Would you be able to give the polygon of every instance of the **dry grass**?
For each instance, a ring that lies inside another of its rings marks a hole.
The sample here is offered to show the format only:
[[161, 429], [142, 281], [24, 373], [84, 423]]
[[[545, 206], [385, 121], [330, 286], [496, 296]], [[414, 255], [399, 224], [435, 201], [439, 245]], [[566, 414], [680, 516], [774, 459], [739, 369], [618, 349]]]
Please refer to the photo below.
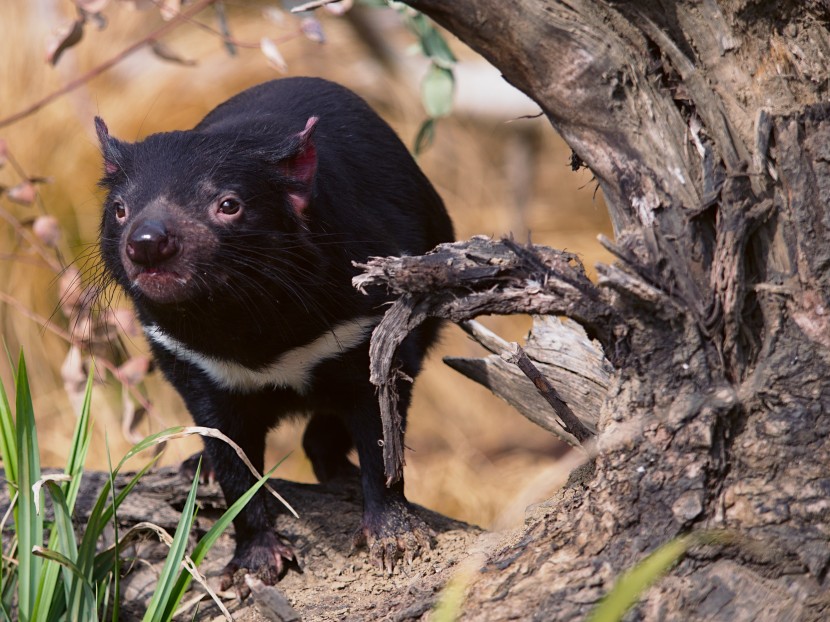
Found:
[[[165, 64], [144, 50], [88, 85], [0, 133], [27, 174], [51, 177], [53, 183], [42, 187], [40, 205], [22, 208], [0, 198], [0, 206], [26, 221], [44, 210], [60, 219], [63, 235], [61, 250], [68, 259], [79, 256], [96, 239], [100, 196], [95, 187], [100, 167], [91, 117], [102, 114], [114, 135], [131, 140], [156, 131], [190, 127], [218, 102], [248, 86], [277, 76], [256, 50], [242, 50], [237, 58], [228, 57], [215, 36], [186, 26], [165, 40], [184, 56], [200, 60], [196, 68]], [[604, 207], [587, 173], [573, 174], [567, 166], [569, 152], [543, 119], [515, 121], [455, 117], [440, 123], [437, 143], [420, 161], [449, 206], [460, 239], [479, 233], [501, 235], [525, 224], [536, 241], [580, 253], [588, 267], [604, 257], [595, 235], [611, 233]], [[554, 465], [563, 447], [495, 398], [442, 365], [442, 354], [479, 354], [477, 347], [451, 326], [419, 379], [407, 437], [409, 498], [446, 514], [485, 525], [534, 499], [524, 488], [530, 482], [539, 498], [545, 495], [537, 476]], [[100, 33], [90, 27], [82, 44], [67, 53], [54, 70], [42, 61], [48, 32], [71, 14], [70, 2], [4, 2], [0, 8], [0, 116], [8, 115], [124, 48], [159, 21], [157, 15], [109, 8], [110, 26]], [[281, 46], [292, 75], [317, 75], [339, 81], [363, 94], [410, 144], [423, 117], [416, 96], [408, 85], [383, 73], [365, 54], [344, 22], [324, 19], [329, 41], [324, 47], [299, 38]], [[12, 352], [24, 347], [30, 366], [45, 464], [61, 463], [75, 422], [62, 387], [60, 367], [68, 349], [64, 340], [7, 305], [0, 305], [0, 334]], [[50, 317], [58, 304], [54, 272], [27, 260], [0, 261], [0, 288], [40, 315]], [[512, 196], [505, 178], [505, 147], [519, 129], [535, 131], [540, 140], [530, 204], [523, 219], [510, 207]], [[96, 391], [94, 466], [105, 467], [104, 436], [116, 457], [128, 446], [121, 436], [120, 401], [115, 390]], [[291, 479], [314, 480], [299, 445], [302, 426], [294, 423], [275, 433], [271, 451], [274, 457], [293, 451], [280, 475]], [[176, 394], [157, 376], [146, 383], [158, 416], [146, 424], [145, 431], [189, 420]], [[234, 4], [231, 19], [236, 38], [256, 42], [266, 28], [275, 37], [281, 32], [259, 19], [259, 4]], [[512, 339], [527, 330], [527, 319], [496, 318], [489, 324]], [[8, 225], [0, 223], [0, 253], [26, 249]], [[198, 446], [175, 445], [164, 459], [176, 461]], [[0, 171], [0, 183], [11, 186], [19, 180], [8, 165]], [[64, 328], [65, 321], [58, 312], [51, 321]], [[0, 375], [8, 382], [8, 368], [0, 364]], [[474, 56], [455, 45], [466, 61]], [[132, 345], [139, 352], [145, 345], [139, 342]]]

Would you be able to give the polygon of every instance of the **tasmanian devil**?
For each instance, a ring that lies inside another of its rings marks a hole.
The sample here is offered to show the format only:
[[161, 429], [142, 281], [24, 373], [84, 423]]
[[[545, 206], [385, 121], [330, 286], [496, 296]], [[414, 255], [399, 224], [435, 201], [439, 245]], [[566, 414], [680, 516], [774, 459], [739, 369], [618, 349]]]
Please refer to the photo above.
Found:
[[[355, 538], [368, 546], [372, 561], [390, 570], [398, 555], [410, 556], [429, 541], [429, 528], [410, 510], [401, 481], [387, 488], [383, 469], [379, 406], [369, 378], [368, 340], [388, 301], [384, 291], [363, 295], [352, 288], [353, 264], [373, 256], [421, 254], [453, 238], [452, 226], [441, 199], [393, 131], [361, 98], [343, 87], [321, 79], [289, 78], [258, 85], [219, 105], [191, 130], [155, 134], [133, 144], [111, 137], [103, 120], [95, 118], [104, 161], [103, 186], [106, 192], [99, 246], [106, 271], [131, 297], [160, 369], [182, 396], [196, 424], [217, 428], [236, 441], [262, 472], [266, 432], [284, 418], [300, 411], [312, 415], [302, 443], [321, 482], [357, 472], [346, 456], [353, 446], [357, 449], [365, 510]], [[243, 567], [274, 583], [294, 553], [274, 530], [273, 519], [278, 509], [268, 493], [260, 492], [235, 521], [236, 551], [224, 574], [226, 584]], [[226, 443], [206, 438], [205, 455], [230, 505], [255, 482], [251, 474]], [[433, 323], [410, 335], [400, 349], [403, 373], [414, 378], [438, 328]], [[410, 383], [398, 386], [400, 412], [405, 414], [410, 401]]]

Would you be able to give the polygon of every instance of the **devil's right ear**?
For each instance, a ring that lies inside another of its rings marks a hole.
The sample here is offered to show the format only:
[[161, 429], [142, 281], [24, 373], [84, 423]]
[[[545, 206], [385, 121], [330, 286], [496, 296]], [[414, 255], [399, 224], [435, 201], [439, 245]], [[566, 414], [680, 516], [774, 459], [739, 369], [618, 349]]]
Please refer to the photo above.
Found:
[[116, 173], [122, 169], [121, 163], [123, 160], [122, 143], [116, 139], [110, 136], [107, 126], [102, 118], [95, 116], [95, 123], [96, 131], [104, 160], [104, 170], [107, 175], [111, 175]]

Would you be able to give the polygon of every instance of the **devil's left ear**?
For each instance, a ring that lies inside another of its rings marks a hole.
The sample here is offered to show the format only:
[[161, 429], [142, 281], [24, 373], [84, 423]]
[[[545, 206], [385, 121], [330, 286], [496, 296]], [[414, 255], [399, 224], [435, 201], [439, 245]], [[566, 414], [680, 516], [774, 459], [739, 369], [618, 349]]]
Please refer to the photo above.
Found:
[[310, 201], [317, 168], [317, 153], [312, 138], [313, 133], [319, 118], [315, 116], [309, 118], [304, 129], [292, 138], [296, 141], [296, 146], [292, 149], [290, 154], [279, 161], [278, 166], [282, 174], [289, 178], [296, 186], [287, 194], [292, 207], [297, 214], [302, 217]]
[[99, 141], [101, 150], [104, 160], [104, 169], [106, 174], [109, 175], [116, 173], [121, 169], [121, 163], [123, 160], [123, 154], [120, 141], [110, 136], [107, 126], [102, 118], [95, 116], [95, 123], [96, 131]]

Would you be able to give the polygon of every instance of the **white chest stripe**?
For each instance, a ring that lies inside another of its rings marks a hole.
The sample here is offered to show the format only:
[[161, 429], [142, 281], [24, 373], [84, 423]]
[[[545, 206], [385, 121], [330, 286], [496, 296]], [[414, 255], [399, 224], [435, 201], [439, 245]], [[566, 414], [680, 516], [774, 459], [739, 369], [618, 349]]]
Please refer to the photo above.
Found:
[[242, 392], [252, 391], [268, 387], [281, 388], [291, 388], [302, 394], [308, 392], [312, 370], [322, 361], [333, 358], [363, 342], [370, 331], [379, 321], [380, 317], [362, 316], [336, 325], [331, 329], [310, 343], [283, 353], [267, 366], [260, 369], [252, 369], [233, 361], [210, 356], [194, 350], [165, 333], [156, 325], [149, 325], [144, 328], [148, 338], [168, 351], [177, 358], [192, 363], [201, 369], [221, 388]]

